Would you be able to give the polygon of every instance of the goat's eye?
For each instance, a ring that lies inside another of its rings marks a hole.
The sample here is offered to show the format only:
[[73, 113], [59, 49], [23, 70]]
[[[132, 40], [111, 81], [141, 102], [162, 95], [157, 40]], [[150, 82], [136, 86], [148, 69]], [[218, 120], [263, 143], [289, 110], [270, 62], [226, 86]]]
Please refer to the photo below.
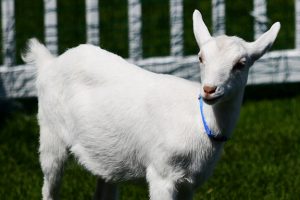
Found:
[[243, 69], [245, 66], [246, 65], [245, 62], [241, 61], [240, 61], [236, 63], [233, 68], [234, 71]]

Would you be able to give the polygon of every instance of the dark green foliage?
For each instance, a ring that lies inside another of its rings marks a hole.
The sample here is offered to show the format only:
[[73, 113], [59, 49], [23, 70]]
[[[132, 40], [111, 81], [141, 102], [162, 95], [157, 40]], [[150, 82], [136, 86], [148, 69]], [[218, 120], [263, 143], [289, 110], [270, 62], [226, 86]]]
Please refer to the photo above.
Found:
[[231, 36], [233, 35], [238, 36], [246, 40], [247, 41], [253, 41], [253, 25], [254, 21], [253, 18], [250, 14], [253, 9], [253, 1], [247, 1], [227, 0], [226, 3], [226, 34]]
[[166, 56], [170, 54], [170, 31], [169, 1], [167, 0], [162, 1], [160, 0], [141, 0], [142, 4], [142, 26], [143, 48], [143, 57], [162, 56]]
[[17, 64], [18, 64], [22, 63], [20, 55], [22, 51], [25, 47], [28, 39], [34, 37], [38, 38], [39, 40], [43, 42], [44, 40], [44, 27], [43, 29], [44, 24], [43, 19], [44, 13], [43, 4], [43, 0], [30, 0], [30, 3], [28, 3], [28, 0], [24, 1], [25, 0], [15, 0], [15, 16], [16, 20], [15, 24], [16, 32], [16, 60]]
[[[160, 56], [168, 56], [170, 53], [170, 25], [169, 0], [141, 0], [142, 4], [142, 37], [143, 57]], [[127, 0], [104, 0], [99, 2], [100, 8], [100, 42], [102, 47], [118, 54], [124, 57], [128, 57], [128, 25]], [[58, 29], [59, 53], [85, 42], [86, 38], [85, 7], [84, 0], [58, 0]], [[16, 0], [16, 35], [17, 63], [21, 64], [20, 54], [28, 38], [32, 37], [36, 37], [43, 41], [44, 34], [43, 21], [43, 0]], [[295, 28], [294, 21], [294, 0], [275, 0], [273, 1], [268, 1], [268, 16], [270, 20], [269, 26], [276, 21], [281, 21], [282, 27], [274, 46], [275, 49], [283, 49], [294, 48], [294, 32]], [[239, 36], [249, 41], [253, 41], [253, 18], [249, 15], [253, 8], [253, 0], [242, 1], [226, 0], [226, 34]], [[192, 13], [194, 9], [199, 9], [203, 15], [204, 19], [210, 30], [212, 25], [211, 8], [211, 0], [205, 0], [197, 1], [191, 0], [183, 0], [184, 10], [184, 55], [192, 55], [198, 53], [198, 48], [195, 41], [192, 29]]]
[[99, 0], [100, 10], [100, 43], [102, 48], [106, 49], [115, 53], [123, 57], [128, 57], [128, 24], [127, 1], [125, 0], [119, 1], [121, 0]]
[[295, 15], [294, 0], [271, 0], [273, 1], [268, 1], [267, 12], [268, 10], [267, 14], [270, 20], [270, 25], [275, 22], [280, 20], [281, 24], [281, 29], [274, 45], [273, 49], [291, 49], [295, 47]]
[[211, 25], [212, 25], [211, 9], [211, 5], [210, 0], [194, 1], [196, 0], [185, 0], [183, 1], [184, 11], [183, 15], [184, 17], [184, 54], [187, 55], [194, 55], [198, 53], [199, 49], [199, 48], [194, 38], [193, 30], [193, 26], [192, 15], [194, 10], [196, 9], [200, 10], [206, 24], [209, 30], [212, 31]]
[[71, 1], [67, 0], [59, 0], [60, 1], [57, 1], [58, 12], [57, 10], [58, 22], [58, 32], [59, 52], [61, 53], [67, 50], [68, 48], [73, 47], [79, 45], [77, 44], [85, 43], [86, 39], [85, 8], [85, 1], [83, 0], [72, 0], [72, 4]]

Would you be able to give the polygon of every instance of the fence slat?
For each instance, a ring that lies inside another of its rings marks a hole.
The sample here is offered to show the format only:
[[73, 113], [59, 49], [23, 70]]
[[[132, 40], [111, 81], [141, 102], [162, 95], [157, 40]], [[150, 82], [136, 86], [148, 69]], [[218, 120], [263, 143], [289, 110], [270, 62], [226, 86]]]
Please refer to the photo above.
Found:
[[87, 28], [86, 26], [87, 43], [89, 43], [95, 45], [99, 45], [99, 13], [98, 0], [87, 0], [85, 1], [86, 5], [86, 20]]
[[129, 55], [130, 59], [134, 60], [138, 60], [142, 58], [142, 47], [141, 26], [141, 5], [140, 0], [128, 0], [128, 18], [129, 25], [128, 23], [129, 35]]
[[15, 28], [14, 7], [14, 0], [2, 0], [2, 28], [3, 46], [2, 50], [3, 54], [3, 64], [6, 66], [11, 66], [15, 64]]
[[296, 49], [300, 49], [300, 0], [295, 0], [295, 47]]
[[266, 0], [254, 0], [253, 5], [254, 3], [254, 9], [252, 13], [251, 14], [254, 18], [254, 39], [258, 39], [258, 37], [262, 35], [267, 29], [267, 24], [268, 20], [267, 15], [267, 4]]
[[44, 0], [44, 11], [45, 9], [44, 17], [45, 39], [45, 43], [48, 49], [55, 55], [57, 55], [58, 51], [58, 49], [57, 42], [58, 44], [57, 37], [57, 4], [56, 0]]
[[183, 54], [183, 7], [182, 0], [170, 0], [170, 11], [171, 39], [171, 54], [172, 56], [181, 57]]
[[212, 16], [213, 34], [214, 36], [223, 35], [225, 34], [225, 0], [212, 0]]

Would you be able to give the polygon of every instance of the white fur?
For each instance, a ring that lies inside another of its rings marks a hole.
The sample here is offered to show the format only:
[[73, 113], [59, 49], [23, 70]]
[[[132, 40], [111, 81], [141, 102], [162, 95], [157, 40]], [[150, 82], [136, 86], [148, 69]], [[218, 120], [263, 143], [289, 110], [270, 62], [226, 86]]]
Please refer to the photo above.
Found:
[[[195, 35], [204, 59], [204, 65], [201, 65], [201, 77], [203, 85], [216, 86], [216, 92], [212, 94], [206, 94], [200, 84], [167, 75], [151, 73], [129, 63], [120, 57], [95, 46], [89, 45], [81, 45], [67, 51], [59, 57], [53, 57], [46, 48], [35, 40], [30, 40], [28, 52], [24, 57], [25, 61], [36, 63], [38, 68], [37, 81], [37, 86], [39, 105], [38, 117], [40, 128], [40, 160], [44, 176], [43, 199], [53, 199], [57, 197], [63, 163], [67, 157], [67, 149], [71, 152], [86, 169], [108, 182], [146, 177], [149, 184], [149, 192], [151, 200], [166, 199], [175, 199], [177, 195], [184, 198], [192, 198], [192, 190], [211, 175], [223, 147], [223, 143], [210, 140], [206, 134], [200, 117], [198, 97], [199, 93], [204, 97], [204, 113], [209, 126], [215, 133], [230, 136], [235, 125], [238, 117], [249, 67], [269, 48], [275, 39], [280, 26], [276, 24], [256, 42], [248, 43], [241, 39], [236, 37], [223, 36], [215, 38], [211, 37], [203, 21], [199, 11], [195, 11], [193, 18]], [[233, 71], [232, 68], [241, 58], [246, 59], [246, 67], [241, 70]], [[216, 97], [220, 97], [217, 101], [210, 101]], [[98, 198], [103, 197], [98, 190]]]

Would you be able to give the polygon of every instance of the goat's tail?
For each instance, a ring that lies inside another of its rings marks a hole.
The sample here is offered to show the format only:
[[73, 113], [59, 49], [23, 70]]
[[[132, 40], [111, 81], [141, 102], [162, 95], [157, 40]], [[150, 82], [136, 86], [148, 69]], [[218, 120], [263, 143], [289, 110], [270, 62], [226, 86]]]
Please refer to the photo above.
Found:
[[22, 54], [21, 56], [24, 62], [25, 62], [28, 64], [33, 64], [37, 66], [37, 68], [39, 68], [45, 65], [50, 62], [54, 59], [54, 57], [46, 47], [42, 44], [35, 38], [33, 38], [28, 40], [26, 49], [25, 50]]

